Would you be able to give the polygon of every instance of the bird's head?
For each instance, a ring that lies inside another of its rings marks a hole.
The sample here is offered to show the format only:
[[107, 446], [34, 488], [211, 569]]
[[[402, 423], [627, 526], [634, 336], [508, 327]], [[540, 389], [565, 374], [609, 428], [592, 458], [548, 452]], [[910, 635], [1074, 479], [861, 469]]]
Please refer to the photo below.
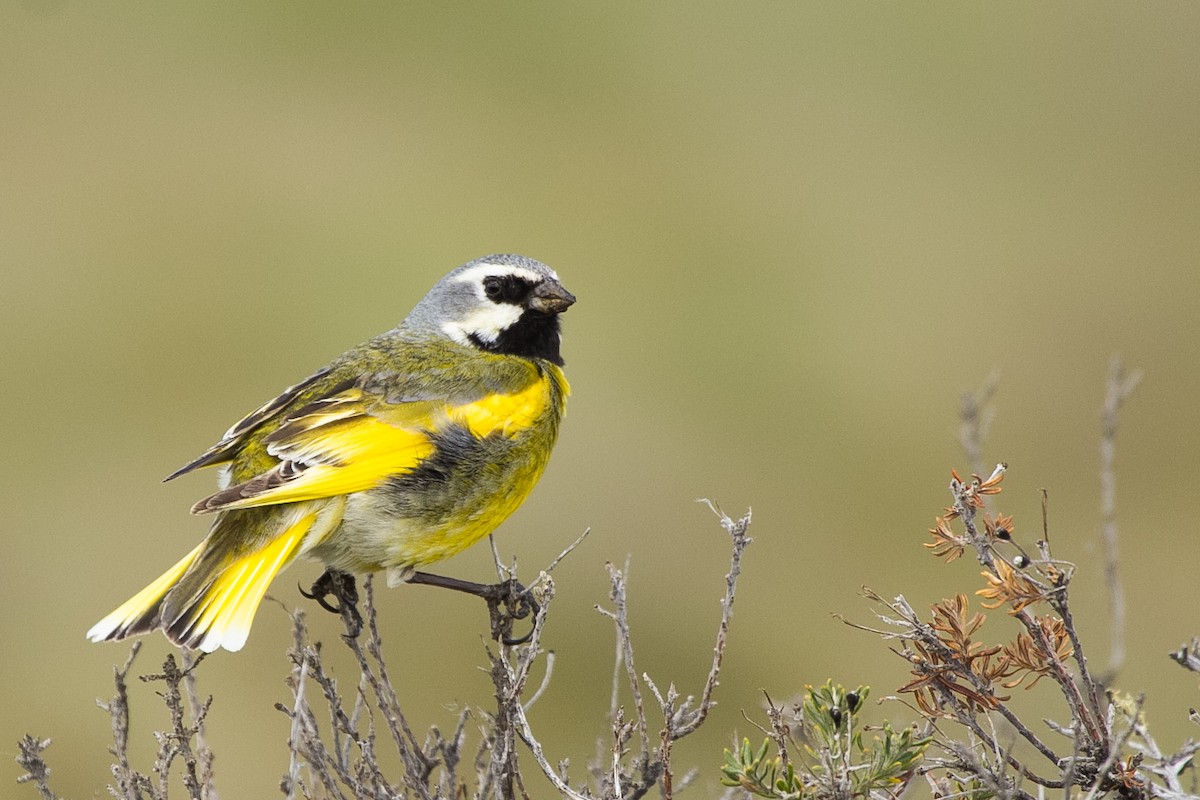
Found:
[[575, 302], [575, 297], [563, 287], [556, 273], [543, 263], [520, 255], [500, 254], [480, 258], [455, 269], [442, 278], [417, 305], [404, 323], [405, 327], [436, 333], [463, 345], [494, 353], [544, 359], [561, 366], [559, 315]]

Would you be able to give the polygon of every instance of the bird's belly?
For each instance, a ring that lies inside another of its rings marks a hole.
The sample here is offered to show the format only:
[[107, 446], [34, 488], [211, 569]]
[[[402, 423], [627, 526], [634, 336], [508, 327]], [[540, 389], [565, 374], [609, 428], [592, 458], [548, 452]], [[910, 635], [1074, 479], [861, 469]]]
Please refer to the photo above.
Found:
[[328, 566], [351, 572], [369, 572], [394, 567], [420, 567], [455, 555], [489, 534], [519, 507], [531, 490], [541, 472], [539, 465], [530, 471], [521, 470], [496, 488], [478, 487], [473, 491], [458, 494], [452, 503], [416, 503], [401, 493], [399, 500], [396, 487], [385, 486], [348, 495], [341, 524], [310, 553]]

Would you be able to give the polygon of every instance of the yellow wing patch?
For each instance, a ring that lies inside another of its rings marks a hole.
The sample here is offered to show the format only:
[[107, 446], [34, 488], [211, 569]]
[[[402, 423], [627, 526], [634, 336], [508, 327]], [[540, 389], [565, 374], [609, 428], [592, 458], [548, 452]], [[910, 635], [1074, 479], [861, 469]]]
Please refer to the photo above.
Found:
[[509, 438], [530, 427], [545, 413], [549, 397], [547, 376], [542, 376], [523, 391], [512, 394], [492, 394], [468, 404], [452, 407], [447, 412], [451, 420], [466, 427], [477, 437], [482, 438], [497, 432]]
[[228, 488], [196, 504], [192, 511], [198, 513], [328, 498], [371, 489], [391, 477], [410, 473], [435, 451], [431, 435], [451, 424], [462, 425], [478, 439], [497, 434], [510, 438], [533, 426], [546, 411], [550, 398], [550, 378], [543, 373], [518, 393], [488, 395], [472, 402], [455, 405], [426, 401], [390, 404], [356, 387], [310, 405], [267, 437], [267, 452], [281, 460], [278, 466], [243, 483]]

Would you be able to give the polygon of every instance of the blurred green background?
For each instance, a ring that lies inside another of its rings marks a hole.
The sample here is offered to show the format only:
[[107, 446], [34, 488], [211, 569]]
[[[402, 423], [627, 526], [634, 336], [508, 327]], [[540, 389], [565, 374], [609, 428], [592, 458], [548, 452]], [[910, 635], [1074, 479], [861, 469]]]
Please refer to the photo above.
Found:
[[[677, 767], [704, 766], [700, 797], [713, 796], [721, 749], [760, 706], [762, 688], [779, 698], [829, 677], [888, 693], [905, 681], [905, 665], [880, 642], [835, 622], [831, 611], [869, 622], [861, 585], [923, 605], [981, 584], [970, 558], [944, 567], [921, 548], [953, 467], [968, 467], [956, 442], [958, 397], [998, 368], [1002, 380], [986, 459], [1011, 463], [1001, 502], [1027, 543], [1039, 533], [1039, 488], [1048, 488], [1056, 553], [1079, 564], [1076, 616], [1097, 663], [1106, 661], [1108, 633], [1097, 542], [1099, 409], [1110, 355], [1117, 351], [1147, 376], [1121, 417], [1117, 506], [1131, 626], [1121, 688], [1147, 691], [1150, 719], [1167, 747], [1189, 733], [1185, 708], [1200, 703], [1196, 681], [1165, 655], [1200, 629], [1194, 513], [1200, 302], [1200, 6], [1193, 4], [340, 4], [94, 4], [30, 0], [5, 7], [0, 33], [0, 254], [4, 418], [0, 754], [25, 731], [51, 737], [55, 789], [75, 798], [104, 795], [109, 721], [92, 700], [111, 695], [111, 670], [128, 646], [85, 644], [83, 631], [192, 547], [206, 527], [186, 509], [212, 488], [212, 474], [159, 484], [243, 414], [351, 345], [393, 325], [447, 269], [488, 252], [517, 251], [551, 263], [580, 301], [565, 317], [572, 407], [548, 475], [498, 539], [531, 576], [588, 526], [593, 535], [556, 573], [559, 592], [544, 642], [558, 653], [555, 677], [532, 718], [553, 759], [571, 756], [577, 778], [606, 728], [611, 654], [604, 561], [632, 559], [630, 601], [639, 671], [693, 693], [706, 675], [727, 562], [726, 539], [697, 496], [756, 515], [716, 710], [704, 730], [676, 748]], [[224, 797], [271, 797], [286, 766], [287, 721], [271, 705], [285, 698], [287, 619], [268, 603], [244, 652], [217, 654], [202, 668], [202, 690], [216, 694], [210, 725]], [[396, 677], [416, 725], [451, 725], [460, 706], [489, 706], [484, 609], [468, 599], [410, 586], [385, 593], [382, 613]], [[146, 686], [133, 697], [142, 756], [165, 712]], [[487, 548], [476, 548], [440, 570], [476, 580], [491, 575]], [[294, 566], [272, 592], [291, 606], [318, 568]], [[334, 639], [336, 620], [307, 604], [316, 634]], [[153, 671], [168, 648], [150, 637], [140, 671]], [[995, 638], [1012, 633], [993, 612]]]

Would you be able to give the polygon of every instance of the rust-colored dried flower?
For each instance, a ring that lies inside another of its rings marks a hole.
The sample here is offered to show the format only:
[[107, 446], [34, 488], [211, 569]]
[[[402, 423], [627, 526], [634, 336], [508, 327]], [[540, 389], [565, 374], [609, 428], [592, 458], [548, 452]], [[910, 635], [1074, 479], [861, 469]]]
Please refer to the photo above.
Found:
[[930, 627], [938, 642], [918, 639], [909, 640], [913, 649], [904, 655], [913, 666], [913, 678], [897, 691], [913, 693], [915, 703], [930, 717], [940, 714], [939, 708], [954, 698], [964, 703], [973, 711], [995, 708], [1009, 697], [997, 697], [990, 690], [995, 677], [1000, 674], [1001, 660], [996, 658], [1002, 648], [973, 641], [972, 637], [987, 618], [981, 613], [970, 614], [968, 596], [960, 594], [932, 606], [933, 618]]
[[936, 664], [928, 658], [928, 654], [918, 643], [913, 644], [922, 655], [914, 653], [908, 654], [908, 659], [913, 665], [913, 679], [896, 691], [901, 692], [911, 692], [918, 707], [928, 716], [935, 717], [941, 714], [939, 707], [946, 699], [946, 692], [964, 701], [973, 712], [982, 709], [991, 710], [997, 708], [1001, 701], [1009, 699], [982, 693], [973, 688], [958, 682], [957, 666], [953, 664]]
[[987, 618], [982, 612], [969, 617], [969, 600], [964, 594], [957, 594], [954, 598], [946, 599], [932, 606], [934, 618], [931, 626], [941, 640], [956, 658], [967, 661], [979, 655], [983, 647], [982, 643], [972, 641], [972, 636]]
[[949, 488], [956, 499], [963, 507], [980, 508], [984, 507], [983, 495], [991, 495], [1000, 493], [1001, 489], [999, 485], [1002, 481], [1007, 468], [1006, 464], [1002, 463], [997, 465], [992, 474], [985, 480], [976, 474], [972, 474], [970, 483], [963, 481], [956, 471], [952, 470], [952, 480]]
[[1026, 688], [1032, 688], [1043, 677], [1054, 672], [1055, 659], [1060, 663], [1070, 658], [1074, 650], [1064, 621], [1056, 617], [1048, 616], [1035, 619], [1037, 624], [1054, 653], [1054, 659], [1049, 656], [1028, 631], [1021, 632], [1014, 641], [1004, 646], [1002, 659], [1005, 667], [1005, 677], [1013, 677], [1002, 684], [1005, 688], [1012, 688], [1021, 684], [1026, 678], [1033, 676], [1033, 680]]
[[940, 517], [935, 517], [935, 527], [928, 530], [935, 541], [924, 543], [924, 547], [932, 550], [932, 554], [938, 557], [944, 557], [947, 563], [952, 562], [963, 554], [967, 541], [964, 537], [957, 536], [950, 527], [946, 518]]
[[1024, 575], [1015, 571], [1003, 560], [997, 559], [994, 563], [995, 573], [986, 570], [981, 573], [989, 583], [988, 588], [978, 590], [975, 594], [993, 601], [980, 603], [984, 608], [993, 609], [1008, 603], [1012, 604], [1009, 614], [1016, 614], [1029, 605], [1044, 598], [1040, 587]]

